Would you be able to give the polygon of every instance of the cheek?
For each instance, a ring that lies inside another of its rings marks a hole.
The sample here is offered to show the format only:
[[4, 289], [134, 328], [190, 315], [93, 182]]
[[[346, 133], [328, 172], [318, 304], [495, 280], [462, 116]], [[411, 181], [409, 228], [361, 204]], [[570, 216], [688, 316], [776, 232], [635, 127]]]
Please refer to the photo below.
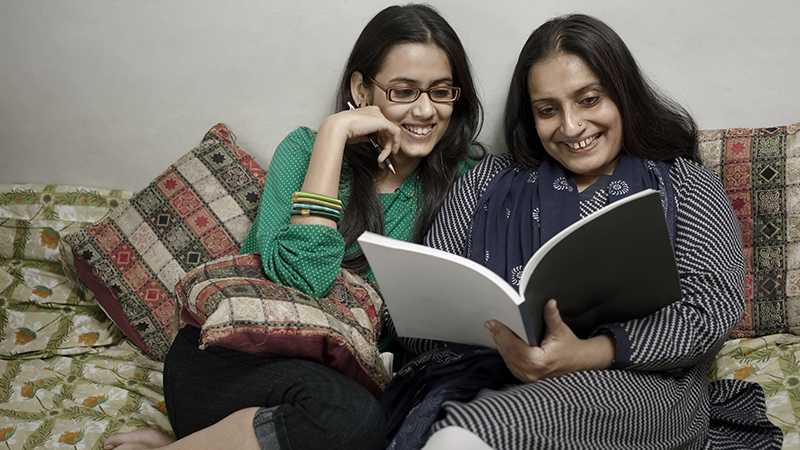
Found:
[[550, 136], [550, 127], [547, 126], [547, 123], [543, 122], [540, 120], [535, 120], [535, 127], [538, 137], [542, 143], [543, 146], [547, 147], [548, 139], [549, 134]]
[[454, 108], [452, 107], [445, 106], [443, 107], [437, 108], [437, 115], [439, 116], [439, 120], [442, 121], [449, 121], [453, 114]]

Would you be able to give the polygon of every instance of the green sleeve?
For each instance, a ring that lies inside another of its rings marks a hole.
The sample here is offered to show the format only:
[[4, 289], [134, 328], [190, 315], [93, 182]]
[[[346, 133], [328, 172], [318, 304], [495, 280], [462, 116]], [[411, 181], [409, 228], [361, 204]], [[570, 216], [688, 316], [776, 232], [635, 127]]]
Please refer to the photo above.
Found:
[[338, 230], [322, 225], [299, 225], [290, 223], [291, 199], [294, 192], [301, 189], [308, 167], [315, 137], [314, 132], [307, 128], [298, 128], [287, 136], [278, 146], [269, 165], [264, 190], [260, 199], [258, 212], [240, 253], [260, 253], [266, 275], [274, 282], [297, 290], [314, 297], [325, 297], [339, 273], [344, 252], [344, 241]]

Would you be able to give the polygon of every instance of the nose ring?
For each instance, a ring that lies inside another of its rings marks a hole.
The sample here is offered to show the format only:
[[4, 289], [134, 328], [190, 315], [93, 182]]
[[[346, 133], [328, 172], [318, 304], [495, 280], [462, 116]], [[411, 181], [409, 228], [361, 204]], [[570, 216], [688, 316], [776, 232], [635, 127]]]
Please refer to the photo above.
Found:
[[578, 122], [578, 126], [582, 126], [582, 122]]

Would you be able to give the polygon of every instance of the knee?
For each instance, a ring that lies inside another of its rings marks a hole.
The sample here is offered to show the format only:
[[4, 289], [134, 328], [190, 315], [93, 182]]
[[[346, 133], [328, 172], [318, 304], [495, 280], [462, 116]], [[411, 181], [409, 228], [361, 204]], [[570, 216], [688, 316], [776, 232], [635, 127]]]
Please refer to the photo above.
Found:
[[349, 423], [352, 424], [352, 434], [349, 439], [345, 438], [345, 445], [341, 448], [378, 449], [384, 449], [386, 442], [386, 421], [385, 416], [376, 398], [365, 390], [362, 390], [362, 395], [352, 401], [348, 407], [350, 412], [350, 419]]
[[318, 442], [321, 449], [331, 450], [362, 449], [384, 449], [386, 423], [384, 414], [376, 398], [362, 387], [357, 386], [351, 389], [323, 393], [317, 392], [313, 401], [284, 410], [288, 414], [284, 415], [286, 433], [291, 448], [302, 448], [298, 442]]

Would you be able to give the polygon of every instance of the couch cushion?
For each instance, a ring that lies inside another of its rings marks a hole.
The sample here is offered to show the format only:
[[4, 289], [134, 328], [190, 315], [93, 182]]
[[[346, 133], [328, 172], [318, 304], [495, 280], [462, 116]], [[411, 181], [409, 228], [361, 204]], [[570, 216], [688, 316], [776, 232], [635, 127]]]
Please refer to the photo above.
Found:
[[700, 131], [699, 151], [704, 166], [716, 171], [722, 180], [727, 194], [733, 206], [742, 229], [746, 264], [746, 306], [743, 318], [732, 334], [731, 338], [754, 337], [783, 332], [800, 333], [800, 138], [800, 122], [791, 125], [766, 128], [738, 128]]
[[342, 373], [359, 383], [377, 397], [385, 388], [390, 378], [382, 363], [377, 344], [382, 329], [383, 300], [372, 282], [365, 277], [342, 269], [327, 296], [323, 298], [314, 298], [293, 289], [270, 282], [264, 272], [260, 254], [245, 254], [218, 259], [193, 269], [176, 287], [176, 297], [182, 306], [181, 315], [186, 323], [201, 329], [202, 346], [221, 346], [265, 357], [288, 357], [310, 359]]
[[[89, 287], [107, 314], [132, 341], [154, 359], [161, 360], [165, 357], [179, 324], [173, 297], [176, 283], [195, 267], [217, 258], [238, 253], [255, 216], [266, 173], [253, 158], [236, 146], [226, 125], [218, 124], [207, 133], [200, 144], [181, 158], [103, 221], [64, 237], [64, 241], [70, 245], [74, 266], [83, 282]], [[68, 255], [64, 260], [66, 267], [71, 262]]]
[[119, 330], [103, 313], [91, 296], [81, 296], [62, 269], [60, 262], [61, 236], [77, 231], [89, 224], [103, 220], [115, 208], [132, 196], [132, 192], [114, 191], [82, 187], [32, 184], [0, 184], [0, 358], [27, 359], [47, 358], [59, 355], [74, 355], [97, 352], [98, 348], [116, 344], [122, 336]]

